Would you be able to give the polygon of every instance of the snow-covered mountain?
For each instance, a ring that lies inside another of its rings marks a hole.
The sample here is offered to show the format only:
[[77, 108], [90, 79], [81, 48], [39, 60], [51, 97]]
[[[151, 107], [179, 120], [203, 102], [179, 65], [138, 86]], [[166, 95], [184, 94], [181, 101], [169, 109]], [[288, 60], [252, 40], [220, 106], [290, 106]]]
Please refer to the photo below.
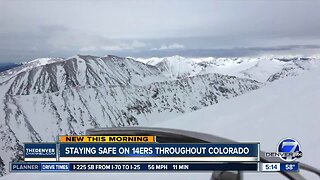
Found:
[[[22, 143], [29, 141], [52, 141], [57, 134], [83, 134], [84, 130], [90, 127], [111, 126], [150, 125], [154, 127], [164, 127], [198, 131], [216, 135], [243, 142], [261, 142], [261, 148], [266, 151], [275, 151], [278, 141], [285, 137], [294, 137], [300, 142], [303, 153], [301, 161], [319, 168], [319, 154], [320, 148], [316, 141], [320, 138], [318, 131], [320, 93], [320, 69], [316, 58], [286, 58], [256, 59], [250, 58], [232, 61], [228, 57], [223, 61], [215, 62], [218, 70], [205, 69], [209, 74], [203, 73], [194, 69], [197, 73], [178, 78], [166, 76], [166, 72], [159, 70], [157, 66], [141, 64], [128, 59], [113, 57], [114, 60], [127, 62], [123, 70], [117, 66], [122, 64], [114, 63], [112, 69], [116, 71], [131, 72], [137, 72], [140, 68], [142, 73], [136, 74], [135, 81], [131, 80], [132, 76], [121, 76], [119, 81], [105, 81], [101, 84], [95, 83], [97, 78], [92, 78], [87, 81], [79, 81], [82, 73], [92, 77], [92, 73], [86, 73], [88, 68], [76, 68], [78, 73], [70, 73], [68, 68], [63, 74], [69, 74], [73, 77], [72, 82], [78, 82], [77, 85], [67, 85], [69, 77], [57, 84], [58, 88], [53, 89], [42, 87], [40, 81], [37, 86], [31, 87], [41, 88], [41, 92], [23, 85], [16, 80], [20, 72], [36, 78], [36, 82], [46, 79], [38, 75], [32, 76], [30, 71], [45, 71], [51, 69], [55, 66], [66, 67], [70, 60], [75, 64], [83, 60], [88, 67], [101, 59], [107, 64], [109, 59], [89, 56], [76, 56], [77, 61], [71, 58], [48, 65], [43, 65], [11, 74], [9, 79], [0, 85], [4, 98], [1, 108], [0, 114], [5, 121], [0, 123], [0, 135], [2, 142], [0, 150], [0, 165], [5, 173], [7, 161], [18, 160], [22, 157]], [[210, 179], [211, 172], [205, 173], [180, 173], [170, 174], [164, 173], [136, 174], [91, 174], [87, 173], [75, 174], [58, 174], [54, 176], [47, 174], [27, 175], [32, 179], [68, 179], [72, 178], [83, 179], [139, 179], [143, 178], [156, 179]], [[278, 174], [246, 173], [245, 179], [286, 179]], [[25, 178], [23, 174], [11, 174], [3, 179], [16, 179]], [[150, 72], [151, 80], [144, 82], [143, 72]], [[212, 58], [202, 58], [198, 63], [206, 64]], [[108, 71], [108, 77], [118, 78], [112, 71]], [[222, 74], [226, 74], [249, 77], [254, 79], [247, 79]], [[161, 62], [160, 58], [154, 58], [155, 65]], [[316, 179], [314, 175], [307, 174], [308, 179]], [[267, 83], [261, 83], [255, 80], [260, 78]], [[58, 74], [52, 72], [50, 76]]]
[[269, 82], [283, 78], [287, 76], [295, 76], [303, 73], [304, 71], [320, 67], [319, 57], [265, 57], [249, 58], [245, 57], [237, 58], [215, 58], [211, 57], [199, 58], [190, 58], [178, 56], [173, 56], [171, 57], [166, 57], [160, 58], [156, 57], [150, 58], [136, 58], [137, 61], [156, 66], [165, 76], [171, 79], [176, 79], [193, 76], [200, 74], [217, 73], [237, 76], [238, 77], [248, 78], [263, 82]]
[[183, 113], [191, 112], [259, 88], [264, 84], [254, 80], [213, 73], [171, 80], [164, 76], [157, 67], [138, 62], [131, 59], [112, 56], [100, 57], [80, 55], [66, 59], [39, 59], [48, 63], [34, 61], [5, 72], [1, 75], [0, 92], [2, 100], [0, 104], [0, 118], [4, 120], [0, 124], [0, 135], [2, 142], [0, 146], [0, 167], [2, 161], [6, 166], [2, 166], [3, 172], [8, 170], [7, 165], [9, 161], [22, 159], [22, 143], [30, 142], [54, 141], [59, 134], [84, 134], [85, 130], [93, 127], [130, 126], [148, 124], [175, 117]]
[[[282, 139], [288, 137], [292, 137], [298, 140], [301, 145], [303, 153], [301, 161], [318, 168], [320, 167], [320, 146], [318, 142], [320, 138], [319, 128], [320, 106], [320, 68], [296, 77], [291, 77], [287, 79], [278, 81], [259, 89], [220, 103], [211, 107], [207, 107], [195, 112], [185, 114], [173, 119], [153, 125], [155, 127], [159, 127], [176, 128], [186, 130], [198, 131], [216, 135], [242, 142], [261, 142], [261, 149], [268, 152], [275, 151], [278, 142]], [[255, 177], [253, 173], [248, 173], [247, 176], [253, 179], [262, 178], [262, 173]], [[264, 179], [280, 179], [280, 175], [273, 178], [268, 176]], [[317, 179], [316, 177], [309, 174], [304, 174], [311, 179]]]
[[1, 71], [0, 74], [0, 82], [6, 80], [12, 76], [9, 75], [15, 75], [15, 74], [26, 70], [31, 69], [35, 67], [52, 63], [65, 60], [62, 58], [37, 58], [39, 59], [35, 59], [28, 62], [25, 62], [19, 63], [19, 66], [14, 68], [11, 68], [5, 71]]
[[78, 55], [67, 59], [59, 58], [40, 58], [3, 72], [0, 75], [0, 96], [2, 100], [0, 104], [0, 137], [2, 141], [0, 147], [0, 175], [8, 171], [8, 161], [18, 161], [22, 159], [23, 142], [33, 142], [54, 141], [59, 134], [84, 134], [86, 129], [94, 127], [128, 126], [147, 125], [175, 118], [185, 113], [192, 112], [210, 106], [273, 83], [276, 80], [289, 76], [296, 76], [318, 67], [320, 61], [316, 58], [186, 58], [178, 56], [163, 58], [140, 59], [124, 58], [110, 55], [103, 57], [84, 55]]
[[36, 60], [17, 68], [12, 69], [3, 73], [1, 85], [5, 86], [9, 86], [7, 94], [18, 95], [23, 95], [47, 93], [57, 92], [58, 91], [76, 87], [103, 86], [103, 85], [116, 86], [139, 85], [148, 84], [152, 82], [164, 81], [167, 80], [158, 70], [157, 68], [124, 58], [121, 58], [113, 56], [100, 57], [90, 56], [77, 56], [64, 60], [55, 58], [50, 60], [44, 59], [46, 63]]

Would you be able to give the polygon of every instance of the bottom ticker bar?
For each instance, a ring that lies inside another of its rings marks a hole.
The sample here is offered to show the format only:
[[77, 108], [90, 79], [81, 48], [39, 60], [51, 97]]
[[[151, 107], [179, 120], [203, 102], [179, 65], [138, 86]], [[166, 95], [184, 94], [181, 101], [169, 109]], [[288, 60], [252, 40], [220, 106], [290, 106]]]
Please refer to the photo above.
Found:
[[61, 162], [59, 163], [46, 162], [38, 163], [16, 163], [12, 162], [10, 170], [12, 172], [92, 172], [96, 171], [100, 172], [117, 171], [258, 171], [258, 163], [100, 163], [83, 163], [79, 162], [73, 163], [74, 162], [66, 163]]

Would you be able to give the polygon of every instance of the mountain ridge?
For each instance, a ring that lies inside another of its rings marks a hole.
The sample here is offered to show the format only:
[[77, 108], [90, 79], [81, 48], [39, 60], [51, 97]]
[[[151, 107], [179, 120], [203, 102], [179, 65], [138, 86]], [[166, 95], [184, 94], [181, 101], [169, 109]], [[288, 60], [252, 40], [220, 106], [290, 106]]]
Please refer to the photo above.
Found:
[[[193, 76], [200, 74], [205, 74], [214, 72], [223, 74], [232, 75], [245, 78], [249, 78], [263, 82], [269, 83], [271, 79], [276, 80], [280, 79], [285, 77], [284, 72], [290, 69], [291, 72], [296, 71], [295, 73], [291, 73], [291, 75], [298, 75], [304, 71], [298, 70], [302, 67], [308, 69], [312, 69], [320, 67], [320, 58], [316, 56], [310, 57], [297, 56], [265, 57], [252, 57], [230, 58], [223, 58], [205, 57], [197, 58], [177, 56], [170, 56], [172, 57], [155, 58], [157, 57], [147, 58], [136, 58], [135, 60], [158, 67], [163, 74], [170, 79], [176, 79]], [[278, 78], [270, 78], [275, 74], [279, 74]]]
[[[206, 107], [194, 112], [184, 114], [172, 119], [151, 125], [151, 127], [174, 128], [178, 128], [183, 130], [198, 131], [219, 136], [241, 142], [260, 142], [261, 150], [268, 152], [274, 152], [279, 141], [284, 138], [289, 137], [294, 138], [300, 143], [303, 152], [303, 156], [299, 161], [318, 168], [320, 165], [319, 158], [320, 145], [317, 143], [320, 138], [319, 129], [319, 122], [320, 112], [318, 109], [320, 106], [320, 68], [306, 72], [302, 75], [276, 81], [255, 91], [251, 91], [245, 94], [222, 102], [213, 106]], [[248, 173], [243, 177], [251, 179], [262, 178], [260, 174]], [[305, 174], [308, 179], [317, 179], [318, 176], [310, 174], [305, 171], [300, 171], [304, 177]], [[269, 173], [262, 179], [270, 179]]]
[[86, 129], [98, 127], [134, 126], [157, 122], [174, 117], [187, 112], [195, 111], [204, 107], [209, 106], [259, 88], [265, 84], [253, 80], [215, 73], [205, 74], [177, 79], [167, 79], [157, 67], [137, 62], [131, 59], [114, 56], [101, 57], [93, 56], [76, 56], [63, 61], [54, 62], [49, 64], [44, 64], [23, 70], [19, 69], [14, 73], [6, 75], [0, 85], [0, 92], [3, 96], [0, 105], [0, 118], [4, 120], [0, 125], [0, 137], [4, 143], [0, 145], [0, 157], [6, 166], [0, 167], [4, 173], [8, 171], [7, 164], [11, 161], [18, 161], [22, 159], [23, 142], [53, 142], [58, 134], [68, 134], [73, 135], [84, 134]]
[[[0, 124], [0, 137], [4, 143], [0, 145], [0, 175], [6, 174], [9, 161], [22, 161], [23, 142], [50, 142], [55, 141], [57, 135], [61, 134], [78, 135], [84, 134], [86, 129], [98, 127], [116, 127], [146, 125], [177, 117], [183, 114], [192, 112], [227, 100], [268, 85], [283, 78], [300, 75], [319, 66], [319, 59], [294, 59], [290, 60], [250, 59], [240, 58], [236, 59], [224, 58], [217, 59], [211, 58], [194, 59], [191, 61], [181, 57], [176, 61], [176, 56], [164, 62], [173, 62], [170, 67], [164, 64], [163, 68], [156, 66], [160, 61], [153, 65], [143, 63], [130, 58], [124, 58], [111, 55], [102, 57], [87, 55], [79, 55], [64, 59], [38, 59], [7, 71], [0, 76], [0, 116], [3, 120]], [[185, 64], [183, 68], [190, 74], [182, 75], [177, 69], [185, 60], [194, 64]]]

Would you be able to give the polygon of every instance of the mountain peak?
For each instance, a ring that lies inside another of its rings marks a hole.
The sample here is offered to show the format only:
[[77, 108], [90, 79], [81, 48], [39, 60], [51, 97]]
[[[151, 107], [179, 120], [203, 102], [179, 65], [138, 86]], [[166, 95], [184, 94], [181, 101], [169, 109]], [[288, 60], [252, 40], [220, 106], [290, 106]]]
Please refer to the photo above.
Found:
[[25, 62], [22, 64], [28, 65], [39, 66], [48, 64], [60, 61], [62, 61], [65, 59], [61, 58], [50, 57], [46, 57], [44, 58], [39, 58], [26, 62]]

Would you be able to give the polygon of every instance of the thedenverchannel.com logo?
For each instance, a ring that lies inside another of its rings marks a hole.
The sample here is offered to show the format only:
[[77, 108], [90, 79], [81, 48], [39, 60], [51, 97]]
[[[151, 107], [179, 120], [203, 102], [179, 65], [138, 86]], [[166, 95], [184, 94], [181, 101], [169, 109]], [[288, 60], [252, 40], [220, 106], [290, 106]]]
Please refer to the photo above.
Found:
[[300, 145], [298, 141], [292, 138], [285, 138], [280, 141], [277, 148], [277, 152], [266, 152], [266, 157], [278, 157], [285, 161], [292, 162], [290, 161], [294, 161], [298, 158], [301, 158], [302, 156], [301, 146]]

